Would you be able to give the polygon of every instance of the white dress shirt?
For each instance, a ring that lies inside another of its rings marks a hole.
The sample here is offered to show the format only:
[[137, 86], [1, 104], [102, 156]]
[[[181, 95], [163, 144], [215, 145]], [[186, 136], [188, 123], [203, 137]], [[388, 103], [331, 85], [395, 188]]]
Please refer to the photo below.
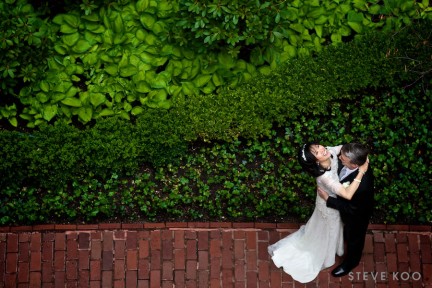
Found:
[[340, 181], [341, 181], [353, 172], [357, 170], [358, 170], [358, 168], [352, 169], [350, 169], [345, 166], [341, 169], [339, 176]]

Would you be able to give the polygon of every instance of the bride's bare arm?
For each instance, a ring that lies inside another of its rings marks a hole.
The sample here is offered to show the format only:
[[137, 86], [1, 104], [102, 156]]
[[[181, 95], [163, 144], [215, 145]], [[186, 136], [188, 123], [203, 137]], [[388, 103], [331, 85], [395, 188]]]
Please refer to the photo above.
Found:
[[351, 199], [358, 188], [361, 182], [361, 180], [363, 176], [366, 172], [368, 168], [368, 161], [366, 161], [363, 165], [359, 167], [359, 172], [358, 174], [352, 183], [346, 188], [341, 185], [341, 187], [336, 192], [338, 195], [348, 200], [352, 200]]

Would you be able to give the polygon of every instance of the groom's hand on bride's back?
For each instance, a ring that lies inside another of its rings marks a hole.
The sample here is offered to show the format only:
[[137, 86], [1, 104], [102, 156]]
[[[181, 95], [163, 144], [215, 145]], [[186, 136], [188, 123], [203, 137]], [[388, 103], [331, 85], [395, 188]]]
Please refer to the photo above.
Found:
[[318, 187], [317, 190], [318, 195], [323, 199], [324, 199], [326, 202], [329, 196], [327, 192], [322, 189], [323, 188]]

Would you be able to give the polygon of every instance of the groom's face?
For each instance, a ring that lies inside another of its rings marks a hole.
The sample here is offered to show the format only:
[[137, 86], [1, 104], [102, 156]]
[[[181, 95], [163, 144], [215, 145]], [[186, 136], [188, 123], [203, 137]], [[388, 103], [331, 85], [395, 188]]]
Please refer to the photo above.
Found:
[[344, 166], [345, 166], [350, 169], [353, 169], [358, 168], [358, 165], [351, 163], [351, 160], [345, 155], [343, 151], [341, 151], [339, 158]]

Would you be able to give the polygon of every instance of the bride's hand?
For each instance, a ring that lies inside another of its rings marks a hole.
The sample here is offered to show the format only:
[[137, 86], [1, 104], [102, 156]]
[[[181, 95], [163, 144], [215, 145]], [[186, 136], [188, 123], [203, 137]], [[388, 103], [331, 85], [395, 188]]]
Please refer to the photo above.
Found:
[[329, 196], [327, 192], [322, 189], [323, 188], [318, 187], [317, 190], [318, 195], [323, 199], [326, 201], [327, 200]]
[[366, 161], [363, 165], [359, 166], [359, 171], [363, 172], [363, 174], [366, 173], [367, 169], [368, 170], [369, 163], [369, 159], [368, 156]]

